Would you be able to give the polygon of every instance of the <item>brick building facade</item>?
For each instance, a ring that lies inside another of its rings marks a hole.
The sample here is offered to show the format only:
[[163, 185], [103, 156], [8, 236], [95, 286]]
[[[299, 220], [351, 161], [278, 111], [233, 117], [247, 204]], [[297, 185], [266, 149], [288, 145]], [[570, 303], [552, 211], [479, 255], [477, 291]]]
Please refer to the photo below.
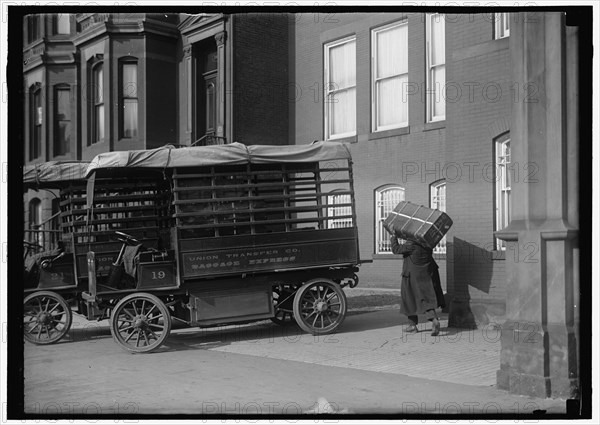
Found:
[[[504, 262], [505, 250], [494, 238], [497, 217], [495, 143], [500, 140], [509, 140], [511, 100], [515, 94], [509, 82], [508, 32], [498, 35], [498, 18], [491, 14], [481, 15], [375, 14], [324, 14], [296, 19], [294, 51], [296, 98], [293, 108], [295, 143], [327, 138], [325, 102], [317, 97], [328, 88], [320, 88], [326, 78], [327, 47], [348, 39], [355, 47], [355, 76], [356, 120], [353, 135], [340, 138], [349, 143], [356, 166], [358, 217], [362, 258], [374, 261], [361, 267], [361, 281], [363, 285], [398, 287], [401, 260], [380, 246], [387, 234], [380, 234], [379, 225], [382, 189], [398, 188], [404, 199], [424, 205], [437, 207], [436, 194], [442, 187], [446, 212], [454, 219], [454, 225], [447, 236], [446, 252], [436, 254], [451, 313], [451, 322], [458, 325], [486, 324], [500, 321], [504, 315], [505, 285]], [[407, 106], [407, 117], [380, 131], [375, 121], [378, 107], [376, 96], [378, 81], [376, 64], [384, 54], [396, 54], [408, 65], [398, 73], [402, 86], [396, 89]], [[429, 79], [432, 45], [436, 41], [439, 45], [441, 62], [445, 67], [445, 91], [432, 93], [436, 85]], [[445, 101], [445, 116], [431, 117], [431, 96], [437, 97], [433, 103]], [[431, 36], [431, 27], [445, 32], [437, 40]], [[385, 51], [395, 42], [387, 40], [397, 36], [396, 53]]]
[[[95, 14], [29, 15], [24, 19], [24, 161], [30, 163], [70, 158], [89, 160], [102, 151], [153, 148], [169, 143], [176, 145], [240, 142], [247, 144], [303, 144], [318, 140], [346, 141], [353, 156], [361, 259], [371, 261], [360, 266], [361, 287], [399, 287], [402, 259], [392, 254], [381, 221], [400, 199], [445, 210], [455, 223], [436, 253], [452, 326], [483, 326], [503, 323], [515, 310], [515, 296], [506, 290], [517, 279], [506, 265], [539, 258], [541, 245], [524, 241], [515, 243], [500, 231], [508, 226], [514, 207], [512, 185], [526, 186], [546, 176], [544, 163], [523, 154], [511, 162], [511, 132], [529, 122], [515, 106], [547, 101], [540, 87], [514, 77], [518, 54], [528, 55], [538, 46], [512, 43], [513, 28], [523, 29], [525, 15], [503, 13], [442, 15], [437, 13], [211, 14]], [[25, 228], [41, 223], [57, 209], [50, 196], [29, 192], [25, 197]], [[549, 390], [514, 389], [521, 370], [507, 368], [499, 377], [502, 386], [521, 393], [549, 394]], [[507, 341], [504, 355], [509, 362], [512, 350]], [[568, 324], [567, 333], [574, 336], [573, 323]]]
[[[181, 145], [241, 142], [248, 144], [288, 144], [288, 16], [251, 14], [229, 15], [215, 14], [82, 13], [78, 14], [38, 14], [25, 16], [23, 22], [24, 162], [28, 164], [65, 159], [92, 160], [98, 153], [115, 150], [150, 149], [168, 144]], [[57, 211], [56, 198], [48, 191], [29, 192], [25, 196], [25, 229], [49, 229], [57, 224], [49, 218]], [[264, 131], [266, 119], [270, 131]]]
[[[454, 324], [468, 326], [499, 321], [504, 313], [505, 287], [504, 260], [506, 253], [493, 236], [498, 220], [496, 161], [497, 142], [509, 140], [511, 102], [518, 96], [527, 96], [527, 87], [516, 87], [509, 82], [508, 30], [503, 34], [494, 14], [458, 15], [381, 13], [292, 15], [278, 14], [197, 15], [117, 14], [28, 15], [24, 24], [25, 158], [27, 163], [69, 158], [88, 160], [103, 151], [154, 148], [168, 143], [181, 145], [237, 141], [248, 144], [295, 144], [327, 139], [347, 141], [354, 157], [361, 258], [374, 261], [361, 266], [362, 285], [398, 287], [401, 260], [390, 253], [387, 236], [378, 223], [400, 198], [445, 209], [455, 222], [436, 257]], [[29, 194], [26, 198], [25, 220], [54, 213], [51, 197]], [[355, 97], [349, 134], [336, 135], [334, 115], [349, 112], [337, 108], [349, 95]], [[352, 89], [332, 88], [338, 82], [328, 79], [326, 61], [339, 78], [351, 77]], [[341, 69], [335, 70], [334, 55], [349, 54]], [[445, 81], [434, 81], [427, 77], [443, 67]], [[398, 93], [402, 102], [394, 104], [386, 92]], [[396, 120], [385, 108], [401, 110], [402, 117]], [[438, 116], [432, 116], [435, 107], [442, 108]], [[531, 169], [518, 169], [522, 177]]]

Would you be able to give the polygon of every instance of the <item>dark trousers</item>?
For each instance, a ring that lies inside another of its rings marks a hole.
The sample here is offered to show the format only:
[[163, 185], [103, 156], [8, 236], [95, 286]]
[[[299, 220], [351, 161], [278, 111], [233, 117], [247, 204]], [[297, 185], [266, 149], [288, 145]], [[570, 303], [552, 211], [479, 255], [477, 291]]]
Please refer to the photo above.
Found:
[[[427, 320], [430, 321], [434, 321], [432, 320], [437, 319], [437, 316], [434, 309], [430, 309], [426, 311]], [[408, 318], [411, 324], [415, 325], [418, 324], [418, 316], [416, 315], [409, 315]]]

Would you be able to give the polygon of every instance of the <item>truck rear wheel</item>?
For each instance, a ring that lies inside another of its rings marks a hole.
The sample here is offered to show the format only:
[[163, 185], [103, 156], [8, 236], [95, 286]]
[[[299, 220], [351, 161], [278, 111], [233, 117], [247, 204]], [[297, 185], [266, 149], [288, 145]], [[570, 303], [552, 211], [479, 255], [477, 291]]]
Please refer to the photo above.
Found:
[[293, 310], [296, 321], [302, 329], [314, 335], [318, 335], [329, 334], [335, 331], [343, 323], [347, 309], [346, 297], [340, 285], [329, 279], [321, 278], [317, 278], [309, 281], [302, 285], [295, 295]]

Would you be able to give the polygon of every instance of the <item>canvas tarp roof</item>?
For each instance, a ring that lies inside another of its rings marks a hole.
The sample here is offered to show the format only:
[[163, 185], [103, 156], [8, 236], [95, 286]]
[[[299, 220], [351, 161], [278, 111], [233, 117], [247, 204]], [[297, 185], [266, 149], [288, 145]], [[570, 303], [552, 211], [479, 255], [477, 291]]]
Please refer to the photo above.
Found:
[[76, 180], [85, 180], [86, 172], [90, 162], [86, 161], [66, 160], [64, 161], [53, 161], [36, 164], [27, 165], [23, 167], [23, 184], [30, 187], [37, 186], [57, 186], [61, 184]]
[[86, 176], [89, 176], [97, 170], [102, 169], [128, 167], [158, 168], [191, 167], [196, 167], [222, 165], [284, 163], [294, 163], [313, 162], [342, 159], [351, 159], [349, 149], [343, 143], [335, 142], [317, 142], [307, 145], [272, 146], [264, 145], [245, 145], [238, 142], [224, 145], [195, 147], [176, 148], [167, 146], [151, 150], [121, 151], [108, 152], [97, 155], [91, 162], [87, 170]]

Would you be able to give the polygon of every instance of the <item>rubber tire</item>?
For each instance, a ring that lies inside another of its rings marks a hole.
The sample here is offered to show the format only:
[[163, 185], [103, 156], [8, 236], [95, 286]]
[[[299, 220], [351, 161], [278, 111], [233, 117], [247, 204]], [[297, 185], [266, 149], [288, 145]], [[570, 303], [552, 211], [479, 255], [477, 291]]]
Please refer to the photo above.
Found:
[[[170, 333], [172, 325], [172, 321], [170, 313], [164, 302], [154, 295], [147, 293], [134, 293], [122, 298], [117, 304], [111, 313], [110, 322], [110, 329], [114, 340], [123, 350], [133, 353], [149, 353], [158, 349], [168, 337]], [[152, 302], [158, 309], [163, 316], [163, 332], [153, 345], [142, 347], [136, 347], [131, 345], [126, 342], [119, 332], [114, 331], [118, 328], [118, 322], [121, 309], [133, 299], [145, 300]]]
[[[299, 288], [295, 295], [293, 306], [294, 316], [298, 325], [305, 331], [314, 335], [325, 335], [335, 332], [344, 321], [347, 309], [347, 303], [345, 294], [340, 285], [329, 279], [323, 278], [317, 278], [306, 282], [306, 283]], [[314, 327], [305, 321], [302, 315], [302, 304], [305, 296], [311, 288], [318, 284], [322, 284], [334, 290], [339, 299], [340, 303], [339, 317], [336, 322], [322, 328]]]
[[66, 322], [64, 328], [58, 336], [54, 338], [46, 340], [39, 340], [36, 338], [30, 338], [24, 333], [24, 338], [28, 341], [37, 345], [47, 345], [55, 343], [62, 339], [69, 331], [72, 324], [72, 312], [70, 306], [60, 294], [50, 291], [40, 291], [28, 295], [24, 300], [24, 306], [30, 301], [35, 298], [42, 297], [49, 297], [55, 299], [60, 304], [64, 311], [66, 316]]

